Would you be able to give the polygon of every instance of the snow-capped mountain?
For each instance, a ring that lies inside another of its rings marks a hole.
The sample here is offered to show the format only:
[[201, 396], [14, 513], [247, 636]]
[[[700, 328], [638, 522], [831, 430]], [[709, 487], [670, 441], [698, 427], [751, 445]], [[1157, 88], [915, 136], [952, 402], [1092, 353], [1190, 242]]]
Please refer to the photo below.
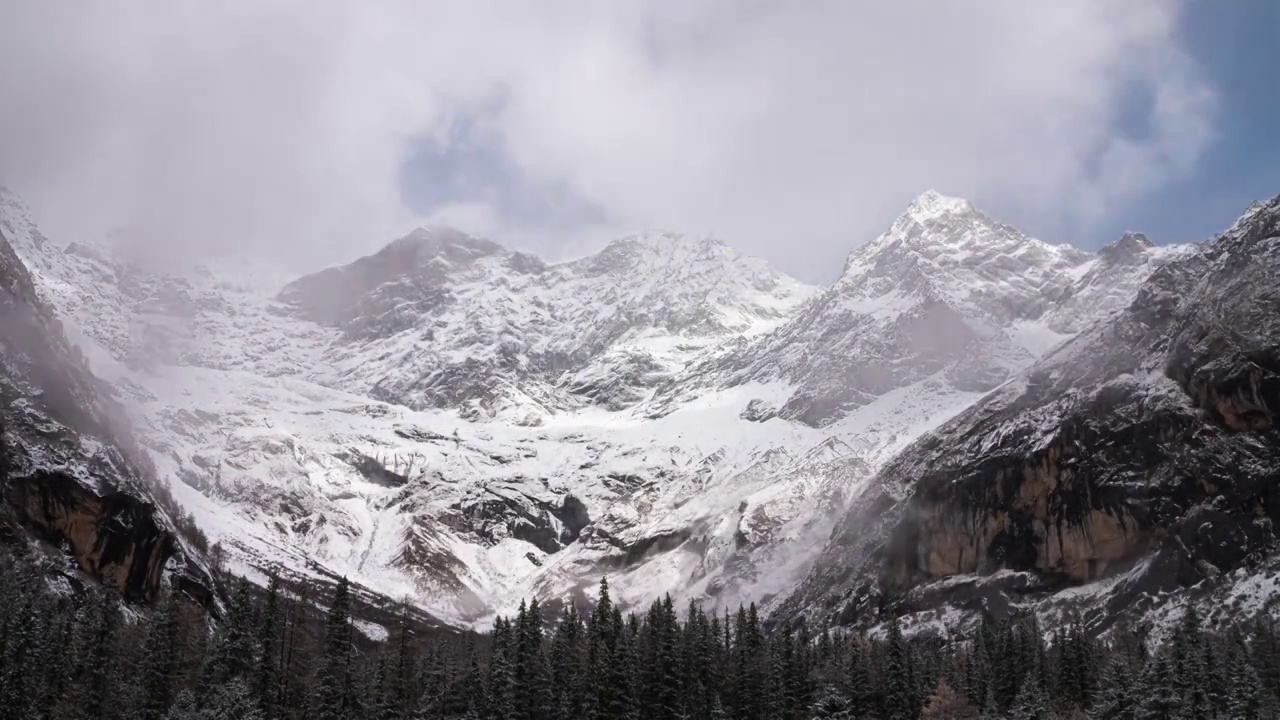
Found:
[[840, 278], [788, 323], [772, 333], [701, 362], [661, 393], [660, 398], [677, 397], [690, 386], [730, 386], [746, 382], [783, 381], [790, 391], [782, 403], [771, 407], [762, 401], [753, 412], [754, 417], [778, 416], [822, 427], [888, 393], [933, 379], [963, 393], [986, 393], [1091, 321], [1128, 304], [1142, 279], [1177, 250], [1153, 247], [1140, 236], [1127, 236], [1096, 255], [1030, 238], [974, 209], [968, 202], [928, 192], [917, 199], [886, 233], [851, 254]]
[[662, 592], [726, 601], [779, 598], [806, 572], [843, 508], [901, 448], [960, 413], [1073, 335], [1129, 305], [1147, 275], [1184, 253], [1130, 235], [1095, 255], [1029, 238], [960, 201], [926, 192], [882, 236], [854, 251], [837, 283], [818, 291], [716, 241], [660, 233], [624, 239], [577, 261], [553, 264], [447, 228], [422, 228], [366, 258], [288, 283], [236, 267], [150, 272], [94, 246], [41, 244], [26, 210], [10, 195], [0, 207], [16, 249], [92, 366], [129, 403], [144, 443], [179, 498], [242, 571], [256, 577], [269, 564], [300, 575], [342, 574], [391, 597], [406, 595], [442, 618], [463, 623], [512, 606], [520, 596], [563, 597], [607, 574], [621, 602], [642, 602]]
[[[1209, 619], [1264, 610], [1275, 600], [1277, 492], [1280, 473], [1280, 197], [1253, 207], [1218, 239], [1182, 251], [1143, 281], [1132, 303], [1085, 329], [942, 427], [923, 436], [884, 467], [853, 503], [814, 570], [782, 610], [849, 624], [908, 614], [921, 623], [947, 616], [953, 621], [1012, 606], [1080, 611], [1100, 630], [1125, 617], [1138, 624], [1189, 602], [1201, 603]], [[1114, 262], [1150, 252], [1144, 238], [1131, 234], [1102, 253]]]
[[749, 336], [776, 326], [816, 291], [714, 240], [655, 234], [618, 240], [590, 258], [554, 265], [447, 228], [422, 228], [347, 266], [305, 277], [287, 286], [279, 297], [300, 317], [340, 329], [344, 335], [325, 352], [326, 371], [309, 373], [322, 383], [415, 409], [462, 408], [464, 418], [478, 420], [499, 417], [528, 425], [542, 424], [550, 414], [596, 404], [615, 411], [635, 404], [709, 346], [732, 336]]
[[171, 584], [183, 587], [192, 598], [207, 603], [212, 598], [208, 576], [175, 523], [181, 521], [142, 449], [137, 445], [118, 406], [110, 399], [110, 388], [90, 372], [81, 353], [66, 338], [54, 309], [46, 302], [9, 239], [17, 228], [26, 249], [46, 250], [47, 240], [27, 227], [15, 228], [7, 215], [13, 208], [10, 197], [0, 199], [0, 338], [0, 492], [0, 539], [8, 545], [23, 537], [21, 528], [66, 553], [65, 577], [74, 578], [82, 573], [113, 586], [130, 600], [154, 599], [167, 569]]

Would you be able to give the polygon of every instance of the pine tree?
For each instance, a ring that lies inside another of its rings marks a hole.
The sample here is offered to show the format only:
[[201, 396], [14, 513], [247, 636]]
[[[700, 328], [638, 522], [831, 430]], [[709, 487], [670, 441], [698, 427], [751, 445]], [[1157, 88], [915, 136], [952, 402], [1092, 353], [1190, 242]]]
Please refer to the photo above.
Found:
[[1139, 689], [1138, 702], [1134, 715], [1135, 720], [1165, 720], [1176, 717], [1182, 707], [1181, 698], [1177, 687], [1175, 675], [1168, 654], [1161, 652], [1148, 666]]
[[615, 609], [610, 598], [607, 578], [601, 578], [598, 599], [589, 621], [587, 631], [587, 664], [590, 674], [590, 686], [588, 692], [591, 716], [595, 720], [620, 720], [621, 716], [615, 714], [620, 706], [626, 704], [617, 696], [625, 690], [613, 684], [617, 670], [614, 666], [618, 661], [617, 647], [622, 624], [614, 621]]
[[227, 615], [217, 627], [204, 672], [203, 687], [211, 688], [225, 684], [236, 678], [248, 682], [251, 675], [259, 666], [256, 658], [255, 621], [248, 582], [242, 579], [237, 585]]
[[500, 617], [495, 623], [493, 635], [493, 652], [489, 668], [488, 696], [490, 720], [515, 720], [519, 718], [515, 694], [515, 675], [513, 657], [515, 653], [515, 639], [509, 621]]
[[1027, 678], [1020, 688], [1012, 707], [1010, 715], [1011, 720], [1049, 720], [1052, 716], [1049, 699], [1044, 688], [1036, 678]]
[[474, 639], [465, 644], [465, 659], [452, 679], [438, 708], [425, 705], [419, 708], [419, 717], [467, 718], [472, 717], [479, 719], [488, 717], [489, 711], [488, 695], [486, 691], [484, 677]]
[[582, 717], [586, 711], [585, 695], [583, 690], [584, 674], [581, 667], [581, 655], [583, 651], [583, 627], [575, 605], [571, 601], [565, 608], [551, 643], [550, 658], [551, 687], [556, 689], [558, 713], [567, 713], [567, 717]]
[[978, 631], [970, 649], [966, 665], [964, 688], [966, 696], [975, 706], [987, 711], [995, 711], [993, 684], [991, 679], [992, 665], [990, 658], [990, 635], [985, 621]]
[[788, 641], [792, 646], [790, 654], [791, 661], [787, 670], [787, 699], [795, 707], [809, 707], [814, 699], [812, 649], [812, 640], [807, 623], [802, 616], [798, 621], [798, 628], [792, 641]]
[[71, 615], [64, 599], [53, 596], [38, 597], [35, 603], [37, 627], [32, 666], [35, 671], [27, 676], [29, 680], [24, 699], [28, 703], [28, 713], [37, 719], [51, 717], [58, 702], [66, 692], [70, 682], [67, 650], [72, 636]]
[[234, 678], [225, 683], [212, 688], [201, 712], [197, 717], [201, 720], [264, 720], [264, 716], [255, 699], [253, 693], [243, 678]]
[[202, 720], [206, 717], [197, 704], [194, 694], [189, 690], [184, 689], [177, 694], [174, 702], [164, 716], [164, 720]]
[[413, 647], [413, 631], [411, 621], [409, 598], [401, 599], [397, 617], [394, 665], [390, 670], [388, 690], [394, 710], [394, 717], [398, 720], [406, 720], [410, 715], [414, 702], [413, 678], [415, 674]]
[[1171, 651], [1173, 679], [1183, 705], [1182, 713], [1191, 718], [1206, 717], [1211, 710], [1205, 682], [1207, 673], [1206, 660], [1207, 649], [1202, 634], [1199, 617], [1194, 604], [1189, 604], [1174, 635]]
[[527, 607], [522, 601], [517, 618], [517, 624], [514, 642], [514, 700], [518, 715], [524, 720], [542, 720], [550, 710], [549, 679], [543, 651], [543, 623], [539, 603], [534, 598]]
[[156, 611], [154, 620], [147, 629], [141, 673], [143, 697], [139, 715], [145, 720], [158, 720], [164, 716], [178, 690], [177, 686], [180, 673], [179, 656], [179, 607], [177, 599], [170, 594], [163, 599]]
[[0, 583], [0, 669], [0, 706], [7, 708], [17, 716], [25, 713], [32, 699], [28, 691], [31, 675], [40, 669], [34, 665], [39, 641], [37, 608], [38, 594], [35, 589], [36, 575], [25, 568], [19, 568], [10, 582]]
[[280, 586], [278, 576], [273, 572], [269, 577], [266, 597], [263, 602], [258, 632], [257, 666], [255, 670], [255, 695], [264, 714], [269, 720], [273, 720], [280, 716], [279, 657], [281, 628]]
[[906, 720], [917, 717], [918, 712], [915, 706], [913, 671], [911, 665], [911, 653], [897, 620], [895, 617], [889, 622], [886, 652], [885, 681], [881, 711], [886, 720]]
[[792, 674], [793, 656], [793, 641], [788, 627], [784, 629], [780, 636], [776, 636], [773, 642], [769, 644], [769, 657], [770, 665], [768, 669], [769, 689], [769, 702], [767, 716], [770, 720], [794, 720], [797, 712], [805, 706], [799, 705], [790, 693], [791, 689], [789, 681]]
[[680, 627], [670, 595], [666, 595], [658, 608], [656, 632], [652, 634], [655, 645], [655, 662], [657, 670], [657, 684], [655, 690], [655, 704], [658, 710], [657, 719], [676, 720], [683, 712], [683, 682], [680, 653]]
[[615, 605], [612, 610], [612, 634], [616, 639], [613, 651], [610, 655], [606, 665], [605, 681], [612, 690], [607, 696], [608, 704], [603, 708], [605, 715], [609, 720], [636, 720], [640, 716], [637, 683], [638, 676], [636, 648], [637, 637], [625, 624], [620, 611]]
[[84, 667], [85, 679], [85, 693], [83, 706], [86, 714], [93, 719], [108, 720], [117, 717], [117, 649], [116, 644], [120, 621], [120, 616], [115, 597], [108, 590], [100, 590], [94, 593], [89, 623], [85, 627], [87, 644], [86, 663]]
[[1121, 655], [1106, 664], [1105, 672], [1100, 683], [1100, 693], [1089, 710], [1089, 718], [1097, 720], [1132, 720], [1135, 708], [1135, 692], [1134, 671]]
[[874, 701], [874, 691], [872, 685], [870, 662], [865, 649], [866, 638], [860, 635], [852, 640], [847, 656], [847, 667], [845, 671], [846, 681], [846, 694], [849, 698], [853, 712], [858, 716], [865, 715], [871, 711]]
[[728, 720], [729, 716], [718, 694], [713, 699], [709, 716], [710, 720]]
[[834, 686], [827, 686], [824, 690], [809, 708], [806, 720], [853, 720], [855, 716], [849, 699], [842, 690]]
[[1276, 633], [1273, 621], [1266, 614], [1261, 614], [1253, 621], [1250, 635], [1249, 652], [1251, 664], [1259, 678], [1265, 695], [1274, 698], [1280, 697], [1280, 636]]
[[1261, 680], [1249, 660], [1247, 646], [1241, 633], [1234, 629], [1228, 633], [1224, 643], [1226, 654], [1225, 670], [1226, 690], [1224, 700], [1219, 706], [1225, 706], [1228, 716], [1237, 720], [1255, 720], [1262, 716], [1263, 708], [1262, 696], [1263, 692]]
[[339, 720], [348, 717], [351, 676], [350, 658], [351, 654], [350, 597], [349, 583], [345, 576], [340, 579], [335, 590], [334, 598], [326, 617], [323, 653], [319, 674], [317, 678], [316, 717], [322, 720]]

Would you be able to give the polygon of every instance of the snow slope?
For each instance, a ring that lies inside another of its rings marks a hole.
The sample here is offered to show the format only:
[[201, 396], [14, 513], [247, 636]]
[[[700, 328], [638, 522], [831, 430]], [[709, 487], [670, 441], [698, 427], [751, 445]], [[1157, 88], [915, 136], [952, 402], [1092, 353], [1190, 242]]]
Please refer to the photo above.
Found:
[[447, 228], [422, 228], [366, 258], [285, 284], [273, 273], [229, 267], [157, 271], [116, 257], [106, 248], [41, 242], [26, 209], [13, 195], [0, 195], [0, 215], [38, 286], [99, 374], [126, 400], [144, 442], [173, 491], [239, 568], [257, 578], [270, 565], [306, 577], [340, 573], [389, 597], [406, 596], [450, 623], [481, 622], [529, 593], [565, 598], [608, 575], [620, 601], [639, 603], [664, 592], [728, 604], [780, 595], [804, 574], [847, 503], [902, 447], [958, 414], [1094, 320], [1126, 306], [1144, 278], [1178, 252], [1128, 238], [1096, 255], [1027, 238], [960, 201], [926, 192], [883, 236], [853, 252], [839, 281], [825, 290], [808, 287], [717, 241], [660, 233], [618, 240], [592, 256], [556, 265]]

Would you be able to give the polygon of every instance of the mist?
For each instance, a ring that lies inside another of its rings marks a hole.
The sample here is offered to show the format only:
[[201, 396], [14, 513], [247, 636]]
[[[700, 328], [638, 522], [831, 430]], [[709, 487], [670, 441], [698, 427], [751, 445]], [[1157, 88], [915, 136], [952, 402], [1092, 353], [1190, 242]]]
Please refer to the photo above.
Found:
[[447, 223], [553, 260], [588, 252], [623, 232], [653, 227], [715, 235], [808, 281], [830, 281], [849, 250], [873, 238], [911, 198], [928, 187], [974, 200], [1049, 239], [1098, 246], [1092, 229], [1136, 199], [1189, 172], [1212, 135], [1214, 95], [1177, 41], [1178, 2], [1090, 0], [1051, 6], [1008, 1], [955, 5], [921, 1], [891, 3], [557, 2], [309, 3], [291, 0], [252, 4], [93, 2], [14, 3], [1, 28], [0, 182], [28, 198], [42, 227], [61, 242], [102, 239], [121, 230], [148, 255], [251, 257], [281, 263], [298, 273], [353, 259], [424, 222]]

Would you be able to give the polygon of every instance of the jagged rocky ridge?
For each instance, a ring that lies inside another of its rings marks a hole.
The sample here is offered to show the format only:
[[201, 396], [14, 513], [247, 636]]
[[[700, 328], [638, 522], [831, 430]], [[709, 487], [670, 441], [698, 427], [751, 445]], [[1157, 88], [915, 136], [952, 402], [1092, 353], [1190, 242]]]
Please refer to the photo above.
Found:
[[[1123, 311], [1091, 326], [942, 427], [922, 437], [887, 464], [856, 498], [809, 577], [780, 610], [783, 617], [801, 613], [842, 624], [872, 623], [903, 614], [922, 620], [1005, 611], [1012, 606], [1082, 610], [1095, 628], [1105, 630], [1120, 618], [1136, 622], [1185, 602], [1204, 602], [1209, 616], [1266, 610], [1276, 599], [1275, 527], [1280, 501], [1280, 197], [1253, 207], [1221, 236], [1186, 253], [1153, 272]], [[1109, 252], [1131, 252], [1142, 238], [1130, 237]]]
[[[414, 409], [462, 408], [467, 419], [487, 419], [503, 413], [524, 424], [538, 425], [550, 413], [596, 404], [617, 411], [639, 402], [705, 346], [727, 337], [750, 335], [777, 325], [810, 296], [814, 290], [715, 240], [658, 234], [616, 240], [599, 253], [577, 261], [550, 265], [537, 258], [448, 228], [421, 228], [368, 257], [291, 282], [279, 297], [297, 316], [342, 329], [344, 340], [331, 348], [332, 374], [325, 382]], [[369, 372], [372, 359], [381, 370]]]
[[731, 604], [750, 599], [779, 602], [802, 577], [844, 507], [905, 445], [956, 415], [1092, 322], [1126, 306], [1150, 272], [1183, 253], [1129, 235], [1096, 255], [1036, 241], [987, 217], [967, 203], [926, 192], [884, 234], [852, 255], [839, 281], [824, 290], [812, 289], [718, 243], [662, 233], [623, 239], [583, 259], [554, 265], [445, 228], [422, 228], [363, 260], [291, 282], [230, 267], [155, 269], [85, 243], [59, 248], [42, 242], [22, 204], [10, 197], [3, 206], [24, 262], [96, 372], [127, 400], [142, 441], [177, 498], [226, 549], [234, 569], [260, 580], [267, 568], [319, 583], [341, 573], [387, 597], [409, 596], [447, 622], [466, 623], [513, 607], [524, 594], [556, 599], [590, 587], [605, 572], [623, 604], [642, 603], [661, 592]]
[[1052, 346], [1131, 301], [1137, 283], [1170, 254], [1139, 235], [1128, 235], [1094, 255], [1066, 246], [1047, 244], [995, 221], [963, 201], [928, 192], [917, 199], [886, 233], [851, 254], [840, 278], [785, 325], [770, 334], [703, 361], [664, 390], [677, 397], [690, 384], [734, 385], [754, 381], [786, 380], [792, 391], [779, 406], [753, 409], [755, 419], [777, 416], [823, 427], [893, 391], [935, 377], [961, 392], [987, 392], [1025, 367]]
[[194, 598], [208, 603], [210, 583], [200, 565], [190, 562], [190, 549], [177, 537], [171, 520], [153, 504], [148, 462], [135, 443], [121, 414], [110, 399], [108, 388], [89, 372], [82, 354], [68, 342], [53, 310], [40, 298], [31, 277], [5, 236], [12, 228], [0, 224], [0, 486], [5, 500], [0, 506], [0, 532], [9, 542], [20, 543], [30, 534], [54, 547], [63, 549], [81, 571], [118, 589], [128, 600], [143, 601], [155, 598], [165, 571]]

